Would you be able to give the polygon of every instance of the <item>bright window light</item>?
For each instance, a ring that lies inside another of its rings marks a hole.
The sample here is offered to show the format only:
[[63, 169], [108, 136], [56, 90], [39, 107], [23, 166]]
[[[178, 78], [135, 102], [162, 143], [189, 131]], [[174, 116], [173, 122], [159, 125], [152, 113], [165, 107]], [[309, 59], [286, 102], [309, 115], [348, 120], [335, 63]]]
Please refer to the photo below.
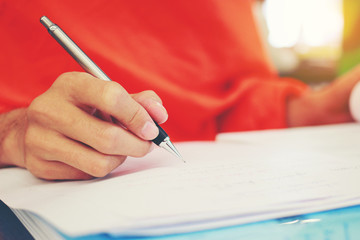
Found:
[[263, 9], [269, 32], [269, 43], [275, 48], [292, 47], [299, 45], [312, 47], [325, 46], [340, 46], [343, 27], [342, 4], [342, 0], [266, 0]]

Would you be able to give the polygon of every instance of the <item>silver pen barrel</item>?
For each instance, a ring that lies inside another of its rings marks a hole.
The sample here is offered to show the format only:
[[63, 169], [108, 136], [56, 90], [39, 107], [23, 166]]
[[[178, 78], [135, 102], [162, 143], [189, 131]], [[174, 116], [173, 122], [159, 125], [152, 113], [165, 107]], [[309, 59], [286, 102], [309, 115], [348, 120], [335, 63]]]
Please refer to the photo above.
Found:
[[75, 42], [62, 31], [61, 28], [52, 22], [44, 15], [39, 21], [48, 29], [48, 31], [57, 42], [76, 60], [81, 66], [85, 71], [102, 80], [111, 81], [111, 79], [92, 61], [75, 43]]

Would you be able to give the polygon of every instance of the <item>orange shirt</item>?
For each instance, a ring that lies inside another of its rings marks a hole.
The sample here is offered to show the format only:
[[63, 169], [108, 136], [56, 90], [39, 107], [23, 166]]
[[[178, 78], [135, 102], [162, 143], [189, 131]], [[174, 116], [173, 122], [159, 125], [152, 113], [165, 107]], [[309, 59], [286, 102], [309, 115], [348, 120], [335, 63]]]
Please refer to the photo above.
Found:
[[283, 79], [278, 77], [263, 49], [252, 13], [252, 0], [201, 0], [197, 1], [139, 0], [124, 1], [112, 0], [71, 1], [65, 0], [48, 1], [42, 0], [28, 0], [6, 1], [0, 0], [0, 28], [2, 32], [0, 40], [0, 66], [1, 70], [0, 93], [0, 113], [19, 107], [26, 107], [34, 98], [48, 89], [57, 76], [64, 72], [75, 71], [83, 71], [79, 66], [46, 31], [39, 21], [41, 16], [45, 15], [60, 26], [107, 74], [111, 79], [120, 83], [131, 93], [152, 89], [161, 97], [169, 114], [169, 120], [163, 126], [174, 141], [214, 139], [217, 132], [239, 131], [286, 127], [286, 102], [287, 98], [300, 94], [306, 89], [305, 85], [293, 79]]

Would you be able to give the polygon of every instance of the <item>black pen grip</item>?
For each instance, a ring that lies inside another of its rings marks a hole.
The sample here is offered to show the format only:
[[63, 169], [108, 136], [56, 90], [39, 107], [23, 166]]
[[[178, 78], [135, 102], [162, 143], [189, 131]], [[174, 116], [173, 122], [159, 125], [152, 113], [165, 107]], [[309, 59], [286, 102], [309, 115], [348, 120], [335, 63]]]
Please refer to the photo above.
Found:
[[154, 122], [158, 128], [159, 130], [159, 132], [158, 136], [154, 139], [151, 141], [153, 142], [157, 145], [158, 145], [162, 144], [160, 143], [163, 142], [166, 137], [168, 137], [167, 133], [154, 121]]

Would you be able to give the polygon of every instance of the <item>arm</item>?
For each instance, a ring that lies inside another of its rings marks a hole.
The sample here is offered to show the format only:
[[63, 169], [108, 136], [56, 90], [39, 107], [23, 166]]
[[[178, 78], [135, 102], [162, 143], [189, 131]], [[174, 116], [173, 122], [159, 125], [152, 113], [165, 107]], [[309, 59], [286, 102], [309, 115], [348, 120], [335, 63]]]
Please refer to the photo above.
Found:
[[316, 91], [309, 90], [300, 96], [295, 98], [289, 99], [288, 104], [288, 123], [289, 127], [305, 126], [310, 125], [332, 124], [337, 123], [351, 122], [354, 121], [349, 110], [349, 99], [352, 89], [360, 79], [360, 65], [348, 73], [340, 77], [323, 89]]
[[[158, 130], [152, 119], [160, 123], [166, 121], [167, 114], [161, 103], [160, 99], [155, 93], [148, 91], [131, 96], [118, 84], [114, 82], [108, 82], [97, 79], [88, 74], [75, 72], [61, 75], [48, 90], [33, 101], [28, 108], [16, 110], [0, 115], [0, 166], [16, 166], [25, 167], [37, 177], [48, 179], [84, 179], [104, 176], [122, 163], [127, 156], [139, 157], [148, 153], [151, 146], [150, 140], [157, 136]], [[91, 114], [93, 107], [102, 112], [96, 117]]]

